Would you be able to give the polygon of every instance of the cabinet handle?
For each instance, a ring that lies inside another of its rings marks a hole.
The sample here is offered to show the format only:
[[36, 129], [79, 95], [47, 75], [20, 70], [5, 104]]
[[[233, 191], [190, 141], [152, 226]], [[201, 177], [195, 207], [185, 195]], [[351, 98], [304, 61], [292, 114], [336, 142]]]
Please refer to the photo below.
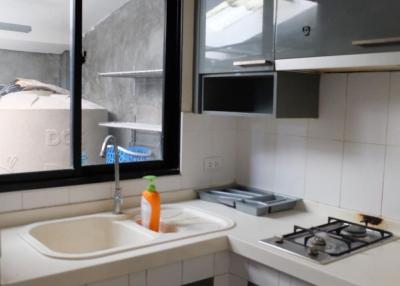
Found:
[[380, 45], [399, 44], [400, 44], [400, 37], [390, 37], [386, 38], [382, 38], [363, 40], [358, 40], [352, 41], [352, 45], [355, 46], [365, 46]]
[[237, 61], [233, 62], [233, 65], [236, 66], [240, 66], [244, 67], [249, 66], [260, 66], [273, 65], [273, 63], [274, 62], [270, 61], [264, 59], [260, 59], [262, 60], [253, 60], [241, 61]]

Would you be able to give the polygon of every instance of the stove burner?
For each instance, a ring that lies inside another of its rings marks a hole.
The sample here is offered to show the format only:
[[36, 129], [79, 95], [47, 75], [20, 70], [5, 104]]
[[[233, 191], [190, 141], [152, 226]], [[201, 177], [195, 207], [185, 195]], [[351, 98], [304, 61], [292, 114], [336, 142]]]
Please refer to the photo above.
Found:
[[323, 237], [316, 235], [314, 235], [314, 236], [310, 238], [308, 242], [309, 246], [307, 249], [307, 252], [310, 256], [315, 257], [319, 255], [319, 252], [324, 250], [327, 244], [325, 239]]
[[311, 238], [310, 237], [309, 243], [310, 241], [311, 246], [326, 246], [326, 241], [323, 237], [316, 235]]
[[359, 238], [366, 237], [367, 235], [367, 228], [363, 226], [359, 225], [351, 224], [353, 225], [350, 225], [346, 228], [341, 231], [341, 234], [352, 237]]
[[276, 248], [281, 249], [323, 264], [329, 263], [371, 247], [375, 245], [382, 244], [397, 239], [392, 233], [384, 230], [339, 219], [329, 217], [328, 222], [324, 224], [314, 227], [306, 228], [296, 225], [294, 227], [294, 231], [279, 237], [273, 237], [261, 240], [260, 242]]

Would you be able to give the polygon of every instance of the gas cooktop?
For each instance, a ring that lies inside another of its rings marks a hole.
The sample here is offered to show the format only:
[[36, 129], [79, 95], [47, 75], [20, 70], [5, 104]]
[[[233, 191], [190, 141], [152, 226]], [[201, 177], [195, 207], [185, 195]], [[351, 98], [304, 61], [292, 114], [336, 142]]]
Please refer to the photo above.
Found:
[[327, 264], [372, 247], [398, 239], [390, 232], [368, 226], [368, 221], [363, 225], [331, 217], [328, 217], [328, 223], [315, 227], [305, 228], [295, 225], [294, 232], [278, 237], [273, 237], [259, 241], [262, 243], [285, 251], [308, 259], [321, 264]]

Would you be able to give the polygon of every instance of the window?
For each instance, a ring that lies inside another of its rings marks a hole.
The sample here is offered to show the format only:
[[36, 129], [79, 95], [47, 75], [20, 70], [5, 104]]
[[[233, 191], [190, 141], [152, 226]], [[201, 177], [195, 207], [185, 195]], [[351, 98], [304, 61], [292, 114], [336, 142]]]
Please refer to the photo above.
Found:
[[0, 192], [28, 188], [37, 188], [113, 180], [113, 147], [108, 145], [105, 159], [98, 156], [104, 137], [112, 134], [117, 140], [121, 166], [121, 178], [136, 178], [148, 173], [161, 174], [176, 174], [179, 168], [180, 130], [180, 0], [71, 0], [49, 1], [7, 0], [2, 2], [0, 26], [0, 120], [2, 139], [0, 143]]

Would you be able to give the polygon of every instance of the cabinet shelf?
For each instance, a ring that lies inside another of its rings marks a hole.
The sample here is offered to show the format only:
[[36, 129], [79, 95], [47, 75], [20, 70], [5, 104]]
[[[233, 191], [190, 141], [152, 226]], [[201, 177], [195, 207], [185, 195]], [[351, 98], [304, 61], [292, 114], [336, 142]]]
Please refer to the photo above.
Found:
[[106, 77], [127, 78], [161, 78], [163, 74], [163, 70], [161, 69], [157, 69], [153, 70], [149, 70], [131, 71], [114, 72], [110, 72], [98, 73], [98, 76], [102, 77]]
[[133, 122], [101, 122], [103, 123], [99, 123], [99, 126], [111, 128], [128, 129], [138, 131], [158, 132], [162, 132], [162, 125]]

